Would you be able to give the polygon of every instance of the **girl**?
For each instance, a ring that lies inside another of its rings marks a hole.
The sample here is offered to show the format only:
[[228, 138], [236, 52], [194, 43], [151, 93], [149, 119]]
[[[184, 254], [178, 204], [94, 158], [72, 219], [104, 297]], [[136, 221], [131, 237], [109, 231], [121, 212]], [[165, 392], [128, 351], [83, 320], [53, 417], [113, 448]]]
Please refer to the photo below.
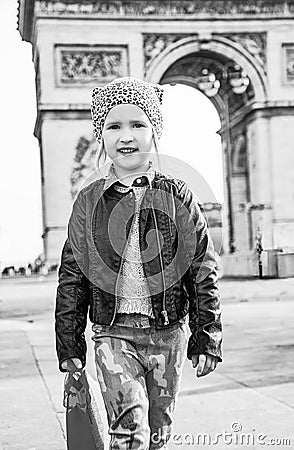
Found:
[[[213, 371], [222, 359], [221, 347], [222, 337], [221, 316], [215, 254], [206, 224], [195, 197], [184, 181], [174, 178], [154, 169], [150, 156], [153, 150], [158, 151], [158, 142], [162, 133], [162, 86], [128, 77], [114, 80], [105, 86], [93, 89], [91, 110], [95, 137], [100, 145], [98, 160], [107, 155], [113, 160], [107, 175], [83, 188], [75, 200], [68, 227], [68, 235], [62, 252], [56, 301], [56, 346], [60, 371], [75, 371], [84, 367], [86, 362], [86, 344], [84, 334], [88, 313], [92, 324], [97, 374], [108, 417], [111, 449], [152, 449], [165, 448], [170, 437], [173, 412], [186, 350], [198, 377]], [[188, 340], [187, 323], [192, 333]]]

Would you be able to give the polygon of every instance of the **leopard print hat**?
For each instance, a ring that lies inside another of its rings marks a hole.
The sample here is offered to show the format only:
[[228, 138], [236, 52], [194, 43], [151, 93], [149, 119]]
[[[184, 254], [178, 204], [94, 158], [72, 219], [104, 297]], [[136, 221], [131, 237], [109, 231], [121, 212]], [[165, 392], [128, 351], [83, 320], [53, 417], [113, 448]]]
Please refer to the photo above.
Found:
[[92, 94], [91, 112], [95, 138], [100, 142], [102, 138], [102, 131], [107, 116], [111, 108], [120, 104], [134, 104], [141, 108], [147, 115], [159, 139], [162, 135], [163, 121], [161, 108], [164, 89], [160, 85], [151, 83], [132, 77], [124, 77], [115, 79], [103, 87], [94, 87]]

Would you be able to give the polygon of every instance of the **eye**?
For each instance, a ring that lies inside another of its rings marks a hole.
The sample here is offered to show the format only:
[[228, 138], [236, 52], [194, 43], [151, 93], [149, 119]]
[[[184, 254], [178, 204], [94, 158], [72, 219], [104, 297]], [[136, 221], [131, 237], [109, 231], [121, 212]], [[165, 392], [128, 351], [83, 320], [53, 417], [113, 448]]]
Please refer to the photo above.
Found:
[[119, 125], [117, 124], [112, 124], [114, 125], [110, 125], [106, 128], [109, 129], [119, 129]]
[[141, 123], [136, 123], [135, 122], [134, 127], [137, 128], [145, 127], [145, 125]]

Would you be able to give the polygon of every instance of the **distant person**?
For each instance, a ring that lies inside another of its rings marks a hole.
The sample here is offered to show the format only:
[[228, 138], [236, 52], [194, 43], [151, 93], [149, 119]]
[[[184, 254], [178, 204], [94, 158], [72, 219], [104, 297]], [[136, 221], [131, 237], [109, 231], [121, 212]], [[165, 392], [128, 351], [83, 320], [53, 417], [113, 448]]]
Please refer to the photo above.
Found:
[[[198, 376], [204, 376], [215, 370], [222, 357], [221, 347], [222, 337], [221, 312], [216, 266], [216, 256], [206, 223], [196, 199], [184, 181], [155, 170], [149, 155], [154, 150], [158, 153], [158, 141], [162, 133], [162, 114], [161, 110], [163, 91], [162, 86], [129, 77], [114, 80], [105, 86], [93, 89], [91, 109], [95, 136], [100, 145], [98, 161], [106, 154], [112, 161], [108, 174], [82, 189], [75, 200], [68, 228], [68, 235], [62, 251], [56, 300], [56, 345], [60, 371], [80, 371], [86, 364], [86, 343], [84, 334], [89, 310], [89, 315], [92, 325], [97, 374], [107, 413], [111, 449], [165, 449], [171, 433], [172, 416], [186, 352]], [[191, 333], [188, 337], [188, 323]]]
[[29, 276], [29, 278], [32, 274], [32, 267], [31, 263], [29, 263], [26, 268], [25, 272], [26, 276]]
[[14, 277], [16, 274], [16, 270], [14, 266], [10, 266], [8, 269], [8, 276], [10, 277]]

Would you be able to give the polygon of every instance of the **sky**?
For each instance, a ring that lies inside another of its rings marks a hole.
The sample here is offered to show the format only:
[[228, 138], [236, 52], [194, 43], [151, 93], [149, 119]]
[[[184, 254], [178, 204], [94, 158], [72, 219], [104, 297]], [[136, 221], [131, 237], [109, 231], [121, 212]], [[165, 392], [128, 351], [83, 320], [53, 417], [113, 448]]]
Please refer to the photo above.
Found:
[[[32, 59], [32, 44], [22, 41], [17, 28], [17, 0], [0, 0], [0, 44], [2, 68], [0, 72], [1, 106], [0, 184], [0, 269], [10, 264], [21, 265], [34, 261], [43, 250], [42, 239], [42, 217], [40, 160], [38, 140], [33, 136], [34, 125], [36, 120], [35, 75]], [[207, 182], [217, 201], [223, 202], [222, 155], [220, 137], [216, 133], [220, 127], [219, 115], [210, 101], [199, 91], [184, 85], [170, 86], [164, 86], [166, 96], [163, 107], [165, 129], [160, 143], [162, 152], [180, 160], [194, 168]]]

